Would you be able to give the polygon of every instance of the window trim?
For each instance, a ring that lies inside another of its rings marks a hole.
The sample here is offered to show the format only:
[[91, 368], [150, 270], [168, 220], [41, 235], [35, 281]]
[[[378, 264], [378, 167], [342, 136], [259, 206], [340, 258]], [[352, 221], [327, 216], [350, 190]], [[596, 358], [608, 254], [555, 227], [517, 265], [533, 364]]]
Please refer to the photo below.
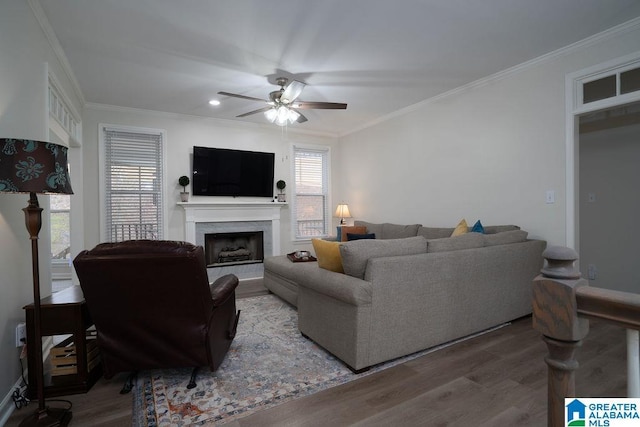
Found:
[[106, 236], [106, 190], [105, 186], [106, 180], [105, 160], [106, 154], [106, 150], [105, 131], [109, 129], [126, 132], [144, 133], [161, 135], [162, 140], [162, 146], [161, 150], [162, 160], [161, 159], [162, 176], [160, 186], [163, 202], [161, 208], [163, 219], [162, 223], [159, 228], [162, 233], [162, 239], [167, 239], [168, 233], [168, 225], [167, 178], [167, 169], [166, 165], [167, 159], [167, 145], [166, 130], [154, 128], [139, 127], [100, 123], [99, 126], [99, 157], [98, 161], [99, 177], [99, 189], [98, 193], [100, 210], [99, 214], [100, 240], [102, 242], [108, 241], [108, 236]]
[[290, 202], [291, 208], [291, 234], [293, 243], [310, 242], [313, 237], [298, 237], [297, 234], [296, 199], [297, 192], [295, 174], [295, 153], [296, 149], [326, 152], [327, 163], [326, 167], [327, 173], [327, 182], [326, 205], [327, 217], [326, 233], [316, 237], [326, 237], [330, 235], [333, 223], [332, 218], [332, 190], [331, 147], [327, 145], [322, 145], [298, 143], [290, 143], [290, 164], [291, 178], [293, 190]]

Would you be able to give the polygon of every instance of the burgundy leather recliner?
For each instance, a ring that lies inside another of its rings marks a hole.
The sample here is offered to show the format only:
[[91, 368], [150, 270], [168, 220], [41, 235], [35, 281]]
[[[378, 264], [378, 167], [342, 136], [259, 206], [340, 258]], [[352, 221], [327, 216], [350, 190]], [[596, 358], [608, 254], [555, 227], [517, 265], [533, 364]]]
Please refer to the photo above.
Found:
[[235, 295], [238, 279], [233, 275], [225, 275], [209, 285], [203, 247], [184, 242], [144, 240], [132, 240], [116, 243], [101, 243], [91, 250], [81, 252], [73, 261], [88, 308], [97, 330], [97, 343], [101, 352], [105, 378], [110, 378], [118, 372], [135, 372], [146, 369], [194, 367], [190, 387], [194, 387], [197, 368], [207, 366], [214, 371], [220, 366], [234, 338], [240, 311], [236, 312]]

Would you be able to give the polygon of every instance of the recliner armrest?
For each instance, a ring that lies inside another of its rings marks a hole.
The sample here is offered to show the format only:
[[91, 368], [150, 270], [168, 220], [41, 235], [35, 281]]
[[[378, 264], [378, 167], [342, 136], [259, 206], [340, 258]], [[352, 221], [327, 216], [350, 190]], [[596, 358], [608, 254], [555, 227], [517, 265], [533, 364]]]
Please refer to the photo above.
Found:
[[217, 307], [221, 305], [231, 296], [238, 285], [239, 282], [237, 276], [232, 274], [228, 274], [217, 279], [210, 285], [210, 289], [214, 307]]

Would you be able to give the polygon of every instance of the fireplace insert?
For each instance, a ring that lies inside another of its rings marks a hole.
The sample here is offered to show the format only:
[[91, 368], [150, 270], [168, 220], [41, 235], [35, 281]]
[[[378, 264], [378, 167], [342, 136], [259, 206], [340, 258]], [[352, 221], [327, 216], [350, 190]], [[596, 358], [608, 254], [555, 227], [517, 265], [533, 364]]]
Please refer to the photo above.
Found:
[[219, 267], [246, 264], [262, 263], [264, 259], [263, 231], [247, 231], [243, 232], [236, 232], [214, 233], [205, 234], [205, 258], [207, 263], [207, 267]]

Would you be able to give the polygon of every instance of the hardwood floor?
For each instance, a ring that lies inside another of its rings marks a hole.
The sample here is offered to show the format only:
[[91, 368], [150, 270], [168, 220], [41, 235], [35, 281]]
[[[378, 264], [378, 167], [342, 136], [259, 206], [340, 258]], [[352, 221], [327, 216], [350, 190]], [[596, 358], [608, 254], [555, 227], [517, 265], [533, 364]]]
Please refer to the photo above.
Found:
[[[544, 360], [547, 350], [538, 333], [531, 328], [531, 318], [522, 318], [506, 327], [351, 382], [259, 412], [225, 425], [232, 427], [269, 426], [479, 426], [546, 426], [546, 367]], [[599, 322], [591, 321], [591, 330], [578, 354], [580, 367], [576, 375], [577, 395], [585, 397], [618, 397], [626, 395], [626, 339], [624, 330]], [[73, 426], [131, 426], [132, 396], [118, 393], [124, 381], [124, 375], [109, 381], [102, 379], [86, 394], [64, 397], [73, 403]], [[238, 292], [238, 297], [252, 296], [266, 292], [259, 282], [246, 284]], [[12, 427], [32, 411], [35, 403], [26, 408], [15, 412], [6, 425]]]

